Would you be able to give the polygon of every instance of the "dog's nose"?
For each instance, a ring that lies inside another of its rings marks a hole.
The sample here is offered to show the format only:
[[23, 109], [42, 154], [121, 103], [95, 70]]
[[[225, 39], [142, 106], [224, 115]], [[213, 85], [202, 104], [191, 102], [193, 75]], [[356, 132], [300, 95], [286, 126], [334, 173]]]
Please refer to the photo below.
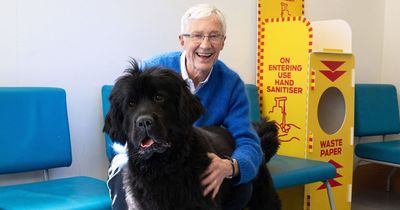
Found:
[[138, 117], [138, 119], [136, 121], [136, 126], [140, 128], [147, 128], [147, 129], [151, 127], [154, 121], [154, 120], [151, 116], [147, 115], [145, 115]]

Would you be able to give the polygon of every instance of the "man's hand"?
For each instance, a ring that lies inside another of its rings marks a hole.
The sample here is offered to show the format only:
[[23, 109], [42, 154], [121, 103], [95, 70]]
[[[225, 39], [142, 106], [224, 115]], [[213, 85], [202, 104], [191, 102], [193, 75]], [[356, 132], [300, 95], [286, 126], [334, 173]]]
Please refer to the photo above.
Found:
[[219, 158], [216, 154], [212, 153], [208, 153], [208, 157], [210, 158], [211, 162], [206, 171], [202, 174], [201, 179], [202, 179], [201, 183], [205, 188], [203, 192], [204, 197], [205, 196], [212, 192], [212, 198], [214, 199], [217, 194], [222, 183], [225, 178], [231, 175], [232, 175], [232, 168], [230, 160], [224, 159]]

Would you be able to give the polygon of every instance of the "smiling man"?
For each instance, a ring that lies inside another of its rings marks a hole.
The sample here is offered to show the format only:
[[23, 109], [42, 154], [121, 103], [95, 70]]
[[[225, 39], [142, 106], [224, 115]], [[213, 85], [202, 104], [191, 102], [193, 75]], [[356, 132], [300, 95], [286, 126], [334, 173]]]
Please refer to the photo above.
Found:
[[[184, 50], [185, 64], [186, 70], [195, 87], [199, 85], [199, 83], [205, 80], [209, 74], [217, 60], [220, 52], [223, 48], [225, 39], [225, 26], [223, 22], [222, 17], [217, 15], [217, 10], [214, 14], [204, 17], [204, 14], [192, 14], [190, 10], [182, 21], [182, 33], [179, 37], [180, 43]], [[195, 19], [197, 15], [202, 18]]]
[[[142, 61], [141, 67], [161, 66], [172, 69], [181, 74], [182, 78], [186, 81], [191, 92], [199, 97], [202, 104], [206, 108], [206, 113], [200, 119], [195, 122], [195, 126], [223, 126], [230, 132], [236, 143], [236, 148], [231, 157], [220, 157], [213, 153], [209, 153], [211, 163], [200, 179], [204, 189], [204, 196], [210, 194], [215, 197], [224, 179], [232, 179], [235, 189], [229, 198], [225, 198], [223, 202], [223, 209], [242, 209], [250, 199], [252, 192], [252, 185], [250, 181], [255, 178], [263, 156], [258, 137], [251, 124], [249, 117], [249, 104], [246, 94], [244, 84], [239, 75], [218, 59], [220, 51], [224, 48], [226, 37], [226, 25], [224, 16], [216, 7], [206, 4], [201, 4], [188, 9], [181, 19], [181, 32], [179, 36], [179, 42], [184, 51], [167, 53]], [[120, 170], [110, 170], [109, 186], [114, 209], [124, 209], [124, 200]], [[114, 158], [111, 168], [118, 169], [123, 166], [117, 166], [119, 158]]]

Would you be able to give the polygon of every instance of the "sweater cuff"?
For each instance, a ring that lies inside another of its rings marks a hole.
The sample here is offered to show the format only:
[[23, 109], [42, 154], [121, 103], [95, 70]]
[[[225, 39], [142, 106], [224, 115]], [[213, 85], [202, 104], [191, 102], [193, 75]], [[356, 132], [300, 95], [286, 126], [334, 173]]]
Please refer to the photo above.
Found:
[[249, 181], [253, 180], [256, 175], [258, 171], [258, 167], [255, 167], [252, 163], [252, 162], [244, 158], [236, 157], [238, 156], [233, 156], [233, 158], [237, 160], [239, 169], [239, 175], [237, 176], [233, 179], [232, 180], [235, 185], [249, 182]]

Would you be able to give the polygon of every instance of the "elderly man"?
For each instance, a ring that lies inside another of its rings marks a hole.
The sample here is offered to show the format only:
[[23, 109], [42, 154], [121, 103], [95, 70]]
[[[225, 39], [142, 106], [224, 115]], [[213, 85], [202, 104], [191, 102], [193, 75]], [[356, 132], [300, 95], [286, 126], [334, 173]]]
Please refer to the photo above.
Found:
[[[142, 61], [141, 68], [160, 65], [174, 70], [181, 74], [193, 94], [197, 94], [207, 111], [194, 125], [199, 126], [205, 126], [209, 125], [224, 126], [232, 135], [236, 143], [236, 148], [232, 157], [222, 158], [212, 153], [208, 153], [211, 163], [201, 178], [205, 196], [211, 193], [214, 199], [224, 179], [233, 179], [236, 188], [229, 198], [223, 201], [223, 209], [242, 209], [250, 199], [252, 192], [252, 186], [250, 182], [256, 175], [262, 160], [262, 153], [258, 137], [251, 125], [249, 117], [249, 103], [246, 95], [244, 83], [235, 72], [218, 59], [220, 51], [223, 49], [226, 38], [226, 27], [225, 18], [219, 9], [207, 4], [200, 4], [187, 10], [181, 20], [181, 33], [178, 40], [184, 51], [167, 53]], [[112, 162], [112, 168], [108, 184], [110, 189], [114, 209], [126, 209], [121, 178], [119, 171], [121, 158], [115, 158]]]

